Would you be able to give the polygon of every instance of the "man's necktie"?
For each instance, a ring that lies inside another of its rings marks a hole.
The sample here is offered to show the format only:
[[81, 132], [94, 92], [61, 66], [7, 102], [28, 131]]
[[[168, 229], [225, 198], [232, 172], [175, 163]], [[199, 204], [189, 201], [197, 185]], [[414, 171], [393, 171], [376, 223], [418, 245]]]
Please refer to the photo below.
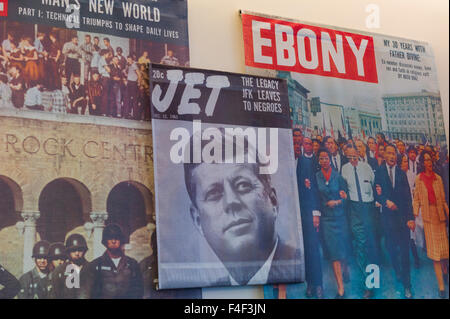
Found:
[[336, 170], [339, 171], [339, 168], [337, 164], [337, 160], [336, 157], [333, 157], [334, 161], [334, 165]]
[[359, 202], [362, 202], [362, 195], [360, 185], [359, 178], [357, 172], [357, 167], [354, 167], [354, 171], [355, 175], [356, 185], [357, 189], [358, 197]]
[[394, 188], [393, 173], [393, 167], [390, 166], [389, 169], [389, 176], [391, 183], [392, 187]]
[[413, 162], [413, 173], [416, 173], [415, 168], [415, 162]]

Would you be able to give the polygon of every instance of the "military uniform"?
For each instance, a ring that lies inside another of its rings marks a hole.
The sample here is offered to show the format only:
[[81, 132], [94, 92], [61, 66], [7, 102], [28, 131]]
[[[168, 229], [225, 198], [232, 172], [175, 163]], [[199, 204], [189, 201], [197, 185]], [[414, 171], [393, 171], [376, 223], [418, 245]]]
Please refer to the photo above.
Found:
[[82, 294], [81, 298], [104, 299], [142, 299], [144, 290], [142, 275], [138, 264], [136, 260], [130, 257], [123, 255], [120, 259], [117, 268], [106, 251], [102, 256], [89, 263], [85, 269], [81, 272], [81, 277], [85, 279], [86, 287], [82, 287]]
[[[81, 298], [102, 299], [141, 299], [144, 293], [143, 280], [139, 266], [136, 260], [125, 255], [120, 248], [108, 250], [108, 240], [114, 240], [119, 242], [121, 247], [126, 241], [124, 234], [120, 226], [116, 224], [110, 224], [105, 227], [102, 236], [102, 243], [107, 249], [105, 253], [91, 262], [82, 271], [81, 276], [85, 281], [86, 284], [82, 288]], [[118, 258], [111, 259], [110, 254]]]
[[19, 280], [21, 288], [18, 295], [19, 299], [48, 299], [48, 276], [41, 274], [36, 267], [30, 271], [21, 276]]
[[[79, 265], [74, 264], [73, 261], [67, 260], [62, 264], [59, 265], [50, 275], [50, 284], [48, 288], [49, 292], [49, 298], [54, 299], [79, 299], [80, 289], [83, 285], [81, 271], [88, 263], [83, 254], [83, 258]], [[60, 259], [67, 259], [71, 251], [82, 251], [85, 253], [88, 249], [86, 240], [81, 234], [71, 234], [66, 240], [64, 253], [61, 243], [56, 243], [51, 246], [49, 250], [49, 260]], [[72, 270], [68, 271], [67, 267], [72, 264], [79, 268], [78, 274], [80, 274], [79, 282], [80, 284], [80, 288], [72, 287], [68, 287], [66, 283], [67, 278], [74, 275]]]
[[18, 280], [10, 273], [0, 265], [0, 283], [3, 287], [0, 291], [0, 299], [10, 299], [15, 297], [19, 291], [20, 289], [20, 284]]
[[[66, 261], [60, 265], [51, 273], [50, 278], [50, 283], [48, 288], [49, 292], [49, 298], [54, 299], [75, 299], [79, 298], [80, 293], [80, 289], [76, 288], [69, 288], [66, 284], [66, 280], [69, 275], [73, 275], [73, 273], [66, 273], [67, 266], [72, 262]], [[89, 263], [85, 260], [79, 267], [82, 269]], [[82, 276], [80, 270], [80, 288], [83, 284], [81, 280]]]

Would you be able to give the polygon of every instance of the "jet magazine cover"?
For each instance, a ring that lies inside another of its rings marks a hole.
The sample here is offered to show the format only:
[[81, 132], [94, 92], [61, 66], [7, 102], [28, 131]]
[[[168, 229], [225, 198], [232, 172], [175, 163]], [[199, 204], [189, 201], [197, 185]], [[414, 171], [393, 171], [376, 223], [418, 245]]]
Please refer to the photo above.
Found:
[[449, 298], [444, 285], [448, 282], [448, 181], [449, 177], [448, 156], [441, 101], [433, 52], [429, 44], [413, 40], [313, 24], [243, 11], [242, 16], [246, 65], [252, 73], [281, 77], [287, 80], [293, 131], [305, 255], [306, 285], [265, 286], [265, 298], [377, 298], [381, 299], [414, 298]]
[[269, 283], [303, 282], [304, 278], [304, 265], [301, 223], [299, 209], [286, 81], [281, 79], [275, 79], [195, 69], [186, 69], [168, 66], [152, 65], [150, 72], [155, 173], [156, 220], [157, 220], [159, 279], [160, 288], [174, 288], [258, 285]]
[[201, 290], [169, 291], [157, 291], [157, 269], [152, 149], [148, 69], [150, 62], [172, 65], [189, 65], [189, 58], [186, 1], [41, 0], [37, 1], [14, 0], [6, 3], [0, 22], [0, 205], [0, 263], [1, 297], [32, 298], [201, 298]]

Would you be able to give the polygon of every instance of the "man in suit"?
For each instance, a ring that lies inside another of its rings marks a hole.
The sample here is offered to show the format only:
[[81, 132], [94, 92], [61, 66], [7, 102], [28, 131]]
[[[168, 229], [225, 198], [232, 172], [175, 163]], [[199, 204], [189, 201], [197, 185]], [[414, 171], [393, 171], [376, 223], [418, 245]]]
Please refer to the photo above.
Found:
[[370, 136], [367, 140], [367, 144], [369, 149], [368, 154], [370, 158], [374, 158], [375, 159], [376, 152], [377, 150], [377, 146], [375, 138], [371, 137]]
[[330, 136], [328, 136], [324, 138], [324, 144], [326, 148], [327, 148], [331, 155], [331, 164], [333, 168], [334, 169], [339, 173], [341, 173], [342, 167], [344, 165], [348, 162], [347, 158], [344, 156], [339, 152], [339, 148], [337, 142]]
[[406, 151], [406, 147], [405, 143], [401, 140], [400, 139], [397, 143], [398, 155], [398, 163], [400, 164], [402, 160], [404, 157], [408, 157]]
[[359, 157], [359, 161], [368, 164], [372, 169], [374, 173], [378, 167], [378, 164], [376, 159], [372, 157], [368, 156], [367, 148], [363, 141], [359, 140], [358, 139], [355, 143], [356, 149], [357, 147]]
[[301, 155], [303, 151], [302, 146], [303, 148], [303, 135], [302, 131], [298, 128], [294, 128], [293, 131], [294, 152], [296, 160]]
[[312, 297], [323, 298], [322, 279], [322, 267], [319, 246], [319, 238], [317, 230], [319, 222], [318, 217], [321, 216], [319, 209], [320, 205], [316, 180], [315, 175], [317, 164], [317, 159], [313, 152], [312, 140], [308, 137], [304, 137], [303, 142], [303, 154], [299, 157], [296, 171], [299, 194], [299, 198], [301, 215], [305, 254], [305, 262], [306, 280], [308, 285], [306, 293], [307, 297]]
[[418, 172], [418, 156], [416, 148], [414, 146], [410, 146], [407, 151], [408, 157], [408, 170], [415, 176], [413, 177], [417, 176]]
[[[231, 164], [201, 163], [194, 163], [190, 161], [184, 164], [185, 182], [187, 191], [191, 201], [189, 210], [194, 225], [224, 266], [228, 273], [228, 277], [218, 281], [214, 285], [250, 285], [272, 283], [298, 282], [303, 280], [303, 269], [301, 251], [284, 243], [278, 235], [275, 225], [279, 211], [279, 204], [276, 190], [272, 185], [270, 174], [259, 174], [262, 166], [257, 155], [255, 163], [237, 163], [235, 157]], [[234, 144], [234, 139], [221, 131], [224, 136], [223, 146], [230, 142]], [[251, 146], [245, 141], [244, 154], [248, 154]], [[201, 150], [207, 145], [209, 141], [202, 141]], [[189, 143], [193, 145], [193, 137]]]
[[415, 229], [414, 217], [412, 211], [412, 202], [410, 190], [406, 174], [397, 165], [397, 153], [394, 145], [388, 144], [385, 148], [385, 157], [386, 163], [377, 170], [375, 176], [376, 194], [375, 199], [382, 207], [381, 218], [384, 230], [386, 247], [390, 256], [397, 278], [401, 281], [404, 287], [404, 296], [409, 299], [412, 297], [410, 278], [410, 268], [409, 249], [410, 231]]

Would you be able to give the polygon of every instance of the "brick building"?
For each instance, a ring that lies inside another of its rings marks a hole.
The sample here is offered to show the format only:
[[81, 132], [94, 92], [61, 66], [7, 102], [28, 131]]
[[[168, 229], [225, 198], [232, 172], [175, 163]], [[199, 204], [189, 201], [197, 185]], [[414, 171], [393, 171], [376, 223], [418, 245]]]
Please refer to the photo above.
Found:
[[7, 109], [0, 109], [0, 262], [17, 276], [32, 268], [34, 263], [31, 257], [33, 244], [38, 240], [45, 239], [51, 242], [63, 241], [72, 233], [82, 233], [88, 241], [89, 250], [86, 257], [91, 260], [104, 252], [101, 242], [102, 229], [110, 222], [120, 223], [130, 241], [125, 247], [126, 253], [139, 261], [151, 254], [150, 235], [154, 229], [153, 180], [153, 167], [151, 127], [149, 122], [144, 122], [68, 114], [64, 115], [35, 111]]

